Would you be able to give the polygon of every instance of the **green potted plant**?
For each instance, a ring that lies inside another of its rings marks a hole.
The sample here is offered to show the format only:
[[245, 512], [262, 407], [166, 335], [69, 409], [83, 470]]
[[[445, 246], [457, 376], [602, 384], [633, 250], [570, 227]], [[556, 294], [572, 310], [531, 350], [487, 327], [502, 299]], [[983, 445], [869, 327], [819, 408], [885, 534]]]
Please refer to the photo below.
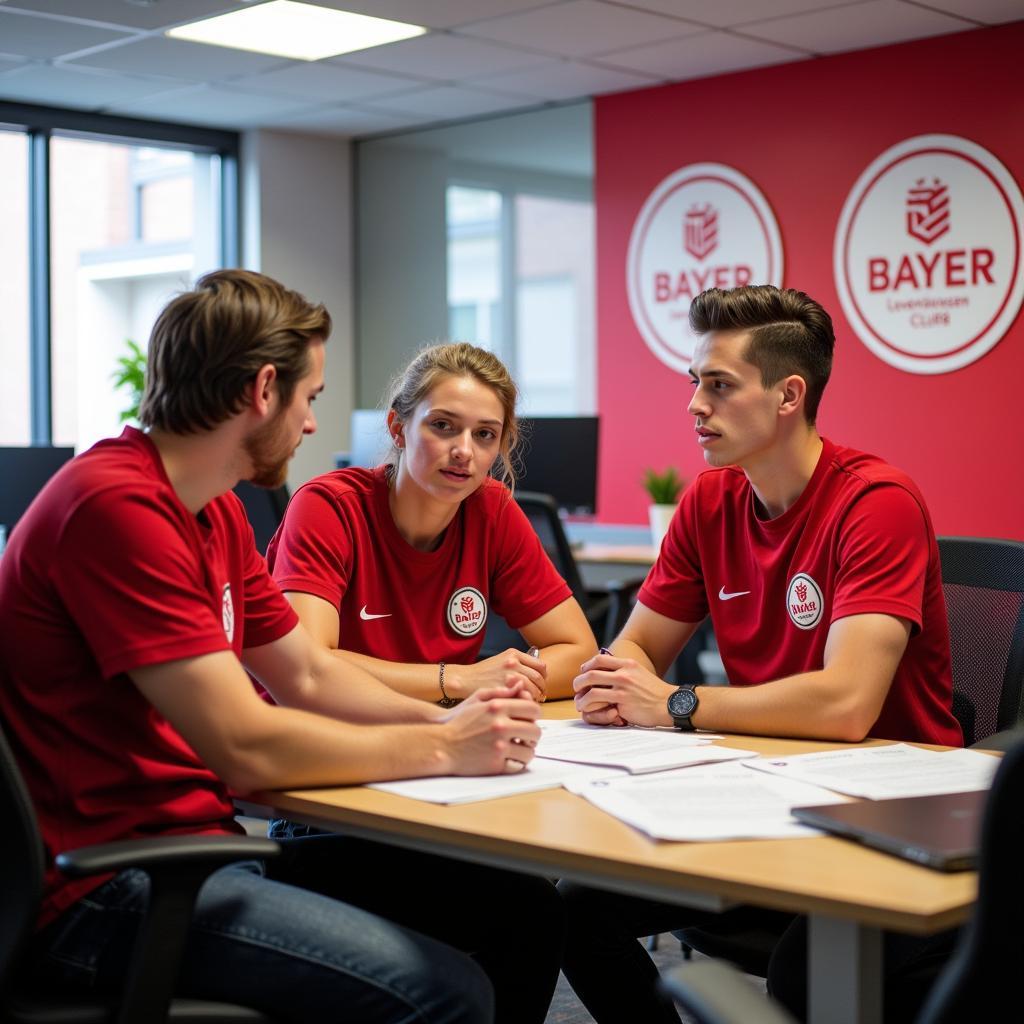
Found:
[[125, 391], [131, 405], [120, 413], [120, 422], [138, 421], [138, 413], [142, 398], [145, 384], [146, 354], [132, 339], [126, 339], [128, 354], [118, 357], [118, 370], [112, 375], [115, 390]]
[[668, 467], [660, 472], [650, 468], [645, 469], [643, 484], [652, 502], [649, 508], [649, 518], [653, 545], [659, 546], [667, 530], [680, 496], [687, 482], [679, 474], [675, 467]]

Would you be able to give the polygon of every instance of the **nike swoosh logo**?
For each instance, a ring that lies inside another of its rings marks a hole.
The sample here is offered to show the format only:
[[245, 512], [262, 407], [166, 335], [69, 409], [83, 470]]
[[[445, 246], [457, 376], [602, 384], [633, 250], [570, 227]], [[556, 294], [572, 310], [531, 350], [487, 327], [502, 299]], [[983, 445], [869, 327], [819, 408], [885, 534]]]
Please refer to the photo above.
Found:
[[368, 613], [365, 605], [359, 612], [361, 620], [368, 621], [387, 617], [391, 617], [392, 613], [384, 613], [378, 614]]
[[719, 592], [719, 598], [724, 601], [730, 600], [737, 597], [747, 595], [751, 593], [750, 591], [727, 593], [723, 586]]

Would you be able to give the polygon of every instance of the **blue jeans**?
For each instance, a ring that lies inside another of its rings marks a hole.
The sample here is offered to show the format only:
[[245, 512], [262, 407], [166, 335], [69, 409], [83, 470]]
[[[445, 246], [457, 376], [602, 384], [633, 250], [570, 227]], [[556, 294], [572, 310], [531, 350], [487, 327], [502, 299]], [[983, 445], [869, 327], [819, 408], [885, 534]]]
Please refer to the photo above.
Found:
[[[502, 1015], [508, 1021], [541, 1021], [556, 980], [563, 933], [560, 918], [538, 921], [530, 893], [558, 895], [547, 882], [332, 835], [285, 842], [282, 856], [265, 864], [246, 862], [219, 869], [200, 890], [178, 988], [180, 995], [252, 1006], [280, 1021], [445, 1022], [445, 1024], [479, 1024], [493, 1020], [493, 988], [487, 972], [504, 982], [501, 965], [523, 964], [537, 943], [516, 947], [527, 931], [551, 934], [540, 942], [540, 983], [521, 985], [532, 992], [521, 998], [517, 993]], [[142, 910], [148, 898], [148, 878], [141, 871], [127, 869], [80, 900], [36, 937], [35, 982], [51, 990], [117, 992], [127, 966]]]

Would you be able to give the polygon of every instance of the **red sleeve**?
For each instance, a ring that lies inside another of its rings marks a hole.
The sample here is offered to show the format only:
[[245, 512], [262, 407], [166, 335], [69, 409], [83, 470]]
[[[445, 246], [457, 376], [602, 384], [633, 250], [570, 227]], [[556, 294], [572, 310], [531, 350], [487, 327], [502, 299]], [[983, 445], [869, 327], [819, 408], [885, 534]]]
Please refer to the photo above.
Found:
[[340, 611], [340, 605], [350, 579], [354, 548], [354, 536], [343, 508], [328, 489], [314, 482], [299, 489], [290, 501], [283, 521], [268, 551], [268, 560], [273, 578], [281, 590], [307, 593], [327, 601]]
[[519, 629], [541, 617], [571, 596], [571, 590], [555, 569], [529, 521], [515, 500], [510, 497], [503, 501], [494, 522], [496, 561], [491, 570], [490, 593], [493, 608], [514, 629]]
[[868, 490], [851, 506], [842, 526], [837, 556], [839, 561], [832, 607], [832, 621], [855, 614], [882, 613], [910, 620], [915, 634], [920, 631], [925, 582], [929, 556], [929, 532], [924, 512], [911, 493], [898, 485], [882, 485]]
[[684, 494], [671, 521], [657, 558], [638, 594], [638, 601], [652, 610], [676, 621], [690, 623], [701, 622], [709, 612], [698, 544], [699, 518], [697, 512], [701, 477], [699, 475]]
[[55, 586], [105, 677], [148, 665], [230, 649], [221, 621], [211, 605], [200, 558], [182, 536], [183, 524], [158, 496], [110, 489], [91, 497], [78, 506], [62, 528], [53, 553]]
[[276, 640], [290, 632], [298, 622], [298, 617], [269, 573], [265, 559], [260, 555], [256, 547], [253, 532], [240, 501], [232, 495], [235, 502], [236, 529], [241, 540], [242, 548], [244, 583], [244, 618], [242, 644], [243, 649], [258, 647]]

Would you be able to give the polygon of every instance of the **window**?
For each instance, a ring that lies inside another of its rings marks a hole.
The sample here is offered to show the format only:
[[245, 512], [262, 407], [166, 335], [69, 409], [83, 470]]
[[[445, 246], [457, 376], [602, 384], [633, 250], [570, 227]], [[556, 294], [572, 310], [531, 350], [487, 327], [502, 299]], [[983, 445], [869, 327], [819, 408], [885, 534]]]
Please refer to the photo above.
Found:
[[2, 361], [0, 376], [0, 445], [25, 445], [31, 441], [30, 394], [28, 199], [28, 140], [25, 133], [0, 129], [0, 180], [4, 181], [0, 194], [0, 311], [0, 350]]
[[129, 397], [114, 391], [113, 379], [129, 338], [145, 348], [154, 319], [167, 299], [209, 270], [234, 263], [237, 256], [237, 134], [1, 103], [0, 164], [5, 187], [0, 194], [0, 301], [5, 314], [0, 323], [4, 370], [0, 377], [0, 444], [60, 444], [82, 449], [119, 431]]
[[498, 353], [517, 379], [523, 397], [522, 412], [532, 414], [593, 413], [596, 399], [594, 309], [594, 218], [592, 202], [450, 184], [447, 190], [448, 284], [448, 332], [453, 339], [473, 341]]
[[219, 172], [217, 156], [77, 138], [55, 137], [51, 140], [51, 333], [54, 443], [84, 448], [120, 430], [120, 415], [129, 403], [126, 395], [114, 391], [110, 381], [129, 338], [144, 348], [157, 313], [169, 299], [219, 263], [219, 224], [215, 184]]

